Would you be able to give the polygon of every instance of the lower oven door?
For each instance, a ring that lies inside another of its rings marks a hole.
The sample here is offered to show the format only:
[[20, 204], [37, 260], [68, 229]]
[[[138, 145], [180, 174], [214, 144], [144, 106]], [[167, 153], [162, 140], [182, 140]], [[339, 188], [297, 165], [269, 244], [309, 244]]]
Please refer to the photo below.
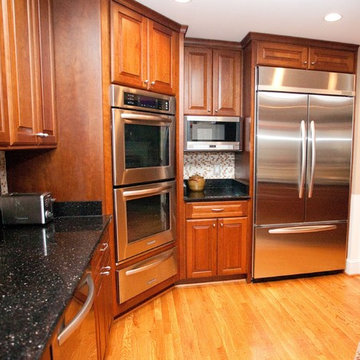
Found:
[[119, 262], [164, 244], [175, 240], [175, 181], [164, 182], [114, 189], [116, 231], [117, 243], [117, 260]]

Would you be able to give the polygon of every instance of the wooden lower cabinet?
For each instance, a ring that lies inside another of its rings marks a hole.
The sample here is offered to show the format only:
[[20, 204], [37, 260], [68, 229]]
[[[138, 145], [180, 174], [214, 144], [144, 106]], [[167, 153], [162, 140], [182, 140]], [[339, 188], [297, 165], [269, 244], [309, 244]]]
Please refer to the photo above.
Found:
[[217, 260], [216, 252], [217, 242], [217, 219], [202, 219], [200, 220], [187, 220], [186, 224], [187, 242], [187, 278], [208, 277], [215, 276], [217, 268], [216, 260]]
[[186, 243], [187, 265], [187, 278], [199, 278], [221, 276], [242, 274], [246, 274], [246, 248], [247, 226], [247, 217], [229, 217], [231, 218], [196, 219], [190, 219], [186, 221]]

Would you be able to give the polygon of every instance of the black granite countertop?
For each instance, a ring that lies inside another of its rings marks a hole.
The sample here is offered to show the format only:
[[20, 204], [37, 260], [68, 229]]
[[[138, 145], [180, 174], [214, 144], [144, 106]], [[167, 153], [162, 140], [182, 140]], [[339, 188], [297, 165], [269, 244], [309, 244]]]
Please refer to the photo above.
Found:
[[53, 222], [45, 226], [29, 226], [6, 227], [0, 228], [0, 359], [39, 359], [60, 317], [71, 298], [80, 279], [87, 267], [106, 227], [110, 220], [110, 216], [77, 216], [56, 218]]
[[249, 193], [248, 186], [243, 183], [238, 181], [234, 179], [207, 179], [205, 185], [204, 191], [200, 192], [195, 192], [190, 190], [187, 185], [187, 180], [184, 181], [184, 201], [187, 202], [215, 201], [245, 200], [250, 198]]

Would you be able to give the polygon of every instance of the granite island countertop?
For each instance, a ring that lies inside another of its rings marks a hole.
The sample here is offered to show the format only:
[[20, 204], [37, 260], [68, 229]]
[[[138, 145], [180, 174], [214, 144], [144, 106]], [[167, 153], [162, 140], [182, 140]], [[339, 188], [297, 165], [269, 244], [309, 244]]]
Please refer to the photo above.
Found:
[[184, 180], [184, 201], [188, 202], [221, 201], [242, 200], [250, 199], [248, 187], [247, 185], [234, 179], [207, 179], [205, 185], [204, 191], [200, 192], [195, 192], [190, 190], [187, 185], [187, 180]]
[[11, 227], [1, 227], [0, 233], [0, 359], [39, 359], [60, 317], [68, 304], [81, 277], [88, 266], [94, 251], [112, 217], [97, 215], [95, 216], [81, 216], [61, 217], [44, 226], [38, 225], [31, 225]]

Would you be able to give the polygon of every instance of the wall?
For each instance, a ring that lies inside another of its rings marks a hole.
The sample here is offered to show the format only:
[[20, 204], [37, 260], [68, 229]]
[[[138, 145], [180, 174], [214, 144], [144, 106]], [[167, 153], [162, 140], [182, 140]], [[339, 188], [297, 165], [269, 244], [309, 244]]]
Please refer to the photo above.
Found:
[[[354, 137], [353, 172], [352, 177], [351, 201], [350, 212], [350, 219], [348, 243], [348, 251], [345, 271], [348, 274], [360, 274], [360, 81], [358, 81], [356, 90], [357, 96], [356, 101], [356, 105]], [[358, 52], [358, 63], [357, 74], [360, 74], [360, 49]]]
[[27, 192], [38, 191], [51, 191], [54, 197], [60, 201], [102, 200], [104, 195], [103, 131], [101, 59], [101, 35], [100, 4], [99, 0], [53, 0], [54, 43], [55, 53], [56, 112], [58, 127], [58, 147], [54, 150], [14, 151], [6, 153], [9, 191]]
[[208, 179], [219, 178], [234, 178], [235, 174], [235, 154], [232, 152], [184, 152], [184, 178], [187, 179], [193, 175], [198, 174]]

